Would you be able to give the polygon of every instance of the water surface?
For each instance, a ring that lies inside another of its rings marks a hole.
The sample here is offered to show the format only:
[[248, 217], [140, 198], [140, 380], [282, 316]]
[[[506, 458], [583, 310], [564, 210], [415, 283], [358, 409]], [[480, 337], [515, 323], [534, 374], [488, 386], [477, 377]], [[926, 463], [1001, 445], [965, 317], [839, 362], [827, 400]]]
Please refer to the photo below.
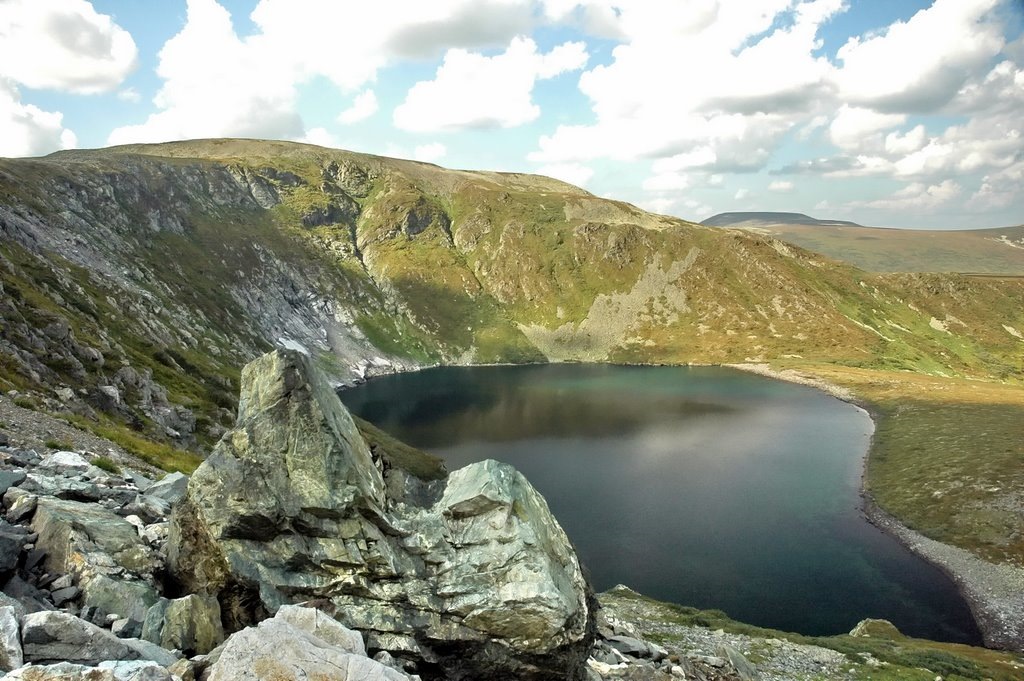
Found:
[[445, 368], [380, 378], [340, 394], [354, 412], [413, 445], [444, 457], [450, 470], [491, 457], [515, 465], [538, 488], [573, 541], [599, 592], [620, 582], [654, 598], [702, 608], [716, 608], [749, 623], [815, 635], [847, 632], [864, 617], [889, 618], [905, 633], [928, 638], [980, 644], [980, 634], [952, 583], [937, 570], [867, 523], [858, 512], [861, 466], [873, 426], [865, 411], [815, 390], [723, 368], [563, 365]]

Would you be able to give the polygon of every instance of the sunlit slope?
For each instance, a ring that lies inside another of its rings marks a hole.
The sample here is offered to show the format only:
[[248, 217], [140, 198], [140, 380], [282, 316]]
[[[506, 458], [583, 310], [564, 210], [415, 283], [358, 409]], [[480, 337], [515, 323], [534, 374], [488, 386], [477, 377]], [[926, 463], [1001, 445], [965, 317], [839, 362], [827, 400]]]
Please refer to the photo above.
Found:
[[865, 227], [849, 223], [821, 221], [798, 214], [724, 213], [721, 220], [713, 220], [714, 225], [745, 229], [777, 237], [782, 240], [874, 272], [951, 272], [993, 275], [1024, 276], [1024, 225], [982, 230], [914, 230]]

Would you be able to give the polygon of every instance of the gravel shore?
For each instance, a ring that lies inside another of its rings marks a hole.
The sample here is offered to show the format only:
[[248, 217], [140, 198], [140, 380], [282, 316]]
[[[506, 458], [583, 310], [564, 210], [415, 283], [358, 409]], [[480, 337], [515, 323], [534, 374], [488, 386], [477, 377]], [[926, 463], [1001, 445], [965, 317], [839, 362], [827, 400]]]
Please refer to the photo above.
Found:
[[[896, 518], [879, 508], [867, 492], [862, 487], [863, 511], [869, 522], [889, 533], [916, 554], [943, 570], [954, 582], [969, 606], [981, 631], [986, 647], [1024, 652], [1024, 570], [1010, 565], [990, 563], [963, 549], [931, 539], [907, 527]], [[727, 366], [760, 375], [816, 388], [857, 406], [862, 406], [852, 391], [794, 370], [776, 370], [765, 364], [733, 364]]]
[[872, 500], [865, 498], [864, 511], [870, 522], [893, 535], [914, 552], [940, 568], [953, 580], [969, 605], [987, 647], [1024, 652], [1024, 570], [1010, 565], [990, 563], [963, 549], [931, 539], [907, 527], [877, 506]]

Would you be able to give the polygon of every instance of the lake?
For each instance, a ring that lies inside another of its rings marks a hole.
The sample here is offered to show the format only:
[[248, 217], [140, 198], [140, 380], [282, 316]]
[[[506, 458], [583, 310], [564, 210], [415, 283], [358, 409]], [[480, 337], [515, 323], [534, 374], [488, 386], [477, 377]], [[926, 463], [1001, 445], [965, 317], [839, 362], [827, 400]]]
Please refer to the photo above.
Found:
[[542, 494], [574, 543], [599, 592], [621, 582], [656, 599], [702, 608], [715, 608], [747, 623], [814, 635], [844, 633], [865, 617], [886, 618], [910, 636], [978, 644], [982, 640], [966, 605], [946, 576], [865, 521], [858, 509], [862, 463], [873, 427], [865, 411], [813, 389], [718, 367], [644, 367], [556, 364], [529, 366], [440, 368], [379, 378], [339, 394], [349, 409], [408, 443], [443, 457], [451, 470], [489, 457], [515, 465]]

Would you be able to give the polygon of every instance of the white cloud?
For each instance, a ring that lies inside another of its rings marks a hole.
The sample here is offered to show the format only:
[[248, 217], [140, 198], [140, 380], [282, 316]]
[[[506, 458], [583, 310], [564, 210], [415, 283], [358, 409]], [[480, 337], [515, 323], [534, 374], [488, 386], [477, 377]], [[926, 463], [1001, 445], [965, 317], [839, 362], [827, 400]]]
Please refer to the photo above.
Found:
[[862, 202], [856, 205], [896, 212], [933, 212], [948, 204], [962, 193], [962, 188], [955, 180], [947, 179], [940, 183], [930, 185], [919, 182], [912, 183], [908, 185], [886, 198]]
[[564, 164], [552, 164], [543, 166], [537, 169], [537, 173], [558, 179], [580, 187], [584, 187], [594, 174], [594, 170], [585, 165], [573, 163], [568, 163]]
[[927, 137], [924, 126], [920, 124], [905, 133], [896, 132], [892, 132], [885, 136], [884, 146], [885, 152], [895, 156], [908, 155], [921, 149], [927, 141]]
[[337, 148], [339, 145], [337, 138], [325, 128], [321, 127], [316, 127], [306, 131], [303, 137], [299, 138], [298, 141], [325, 147], [333, 148]]
[[435, 162], [444, 157], [447, 153], [447, 149], [444, 144], [436, 142], [415, 147], [413, 157], [415, 160], [427, 162]]
[[665, 192], [680, 191], [689, 187], [690, 183], [688, 176], [682, 173], [674, 172], [666, 172], [651, 176], [644, 181], [642, 186], [645, 191], [654, 192]]
[[352, 105], [338, 116], [338, 121], [344, 124], [352, 124], [366, 119], [373, 115], [378, 109], [378, 104], [376, 96], [372, 90], [365, 90], [355, 97]]
[[793, 191], [795, 187], [794, 183], [790, 181], [780, 181], [772, 181], [768, 187], [769, 191], [780, 193], [787, 193]]
[[[535, 0], [383, 0], [372, 3], [338, 2], [331, 0], [260, 0], [250, 16], [255, 29], [251, 35], [239, 35], [233, 27], [229, 12], [214, 0], [187, 0], [187, 25], [162, 48], [157, 71], [164, 83], [154, 101], [158, 110], [143, 123], [117, 129], [109, 136], [112, 143], [167, 140], [185, 137], [244, 136], [300, 139], [306, 130], [298, 109], [298, 88], [318, 76], [326, 79], [344, 93], [357, 92], [375, 79], [379, 70], [402, 59], [433, 57], [449, 47], [478, 48], [504, 44], [531, 26]], [[369, 111], [370, 96], [363, 96], [350, 117]]]
[[664, 197], [659, 197], [646, 199], [636, 202], [638, 206], [652, 213], [670, 215], [679, 203], [679, 199]]
[[[756, 170], [763, 167], [787, 131], [799, 122], [828, 94], [831, 66], [826, 58], [815, 55], [819, 25], [844, 8], [841, 0], [819, 0], [796, 3], [791, 22], [775, 22], [794, 5], [790, 0], [767, 0], [756, 5], [726, 0], [681, 3], [616, 3], [615, 31], [623, 42], [612, 51], [613, 60], [581, 74], [580, 89], [590, 100], [596, 123], [560, 125], [553, 134], [542, 137], [530, 160], [549, 163], [580, 162], [600, 158], [621, 160], [662, 159], [654, 173], [677, 172], [685, 168], [703, 168], [711, 172]], [[572, 2], [547, 3], [550, 14], [566, 16]], [[588, 2], [587, 7], [613, 5], [609, 2]]]
[[503, 53], [490, 57], [460, 49], [448, 50], [434, 80], [417, 82], [410, 90], [405, 100], [394, 112], [394, 124], [407, 131], [431, 132], [472, 128], [513, 127], [535, 120], [540, 114], [540, 109], [531, 99], [536, 80], [549, 78], [584, 67], [588, 57], [583, 44], [576, 42], [559, 45], [546, 54], [539, 53], [535, 42], [530, 38], [515, 37]]
[[45, 154], [56, 150], [75, 147], [77, 143], [75, 134], [62, 126], [62, 113], [44, 111], [35, 106], [21, 103], [17, 89], [0, 77], [0, 156], [33, 156]]
[[906, 22], [898, 21], [882, 32], [865, 38], [851, 38], [838, 52], [837, 57], [843, 63], [834, 76], [840, 95], [845, 101], [883, 111], [930, 112], [949, 102], [972, 76], [987, 70], [991, 58], [998, 54], [1004, 43], [1000, 25], [992, 19], [990, 12], [1000, 4], [1000, 0], [936, 0], [933, 5], [918, 12]]
[[294, 65], [277, 60], [273, 51], [261, 49], [262, 39], [242, 40], [236, 35], [229, 12], [213, 0], [189, 0], [186, 23], [182, 30], [165, 44], [160, 52], [157, 73], [165, 82], [153, 101], [159, 109], [142, 124], [117, 128], [109, 136], [110, 144], [224, 136], [302, 139], [305, 129], [296, 110], [296, 73]]
[[3, 0], [0, 4], [0, 75], [33, 89], [51, 89], [86, 94], [111, 91], [118, 86], [136, 65], [137, 50], [131, 35], [106, 15], [97, 13], [91, 3], [84, 0]]
[[844, 150], [860, 150], [865, 148], [867, 141], [872, 140], [881, 146], [882, 140], [876, 133], [898, 126], [905, 122], [906, 116], [902, 114], [891, 114], [879, 113], [867, 108], [855, 107], [843, 104], [829, 127], [829, 137], [834, 144]]
[[136, 103], [140, 102], [142, 98], [140, 93], [134, 88], [129, 87], [120, 90], [115, 94], [119, 100], [131, 103]]
[[750, 193], [748, 189], [744, 188], [739, 188], [736, 192], [734, 196], [734, 200], [740, 201], [745, 199], [749, 197]]
[[967, 203], [968, 209], [984, 212], [996, 211], [1015, 205], [1018, 209], [1017, 216], [1024, 207], [1024, 160], [1020, 160], [1007, 167], [984, 176], [980, 186]]

